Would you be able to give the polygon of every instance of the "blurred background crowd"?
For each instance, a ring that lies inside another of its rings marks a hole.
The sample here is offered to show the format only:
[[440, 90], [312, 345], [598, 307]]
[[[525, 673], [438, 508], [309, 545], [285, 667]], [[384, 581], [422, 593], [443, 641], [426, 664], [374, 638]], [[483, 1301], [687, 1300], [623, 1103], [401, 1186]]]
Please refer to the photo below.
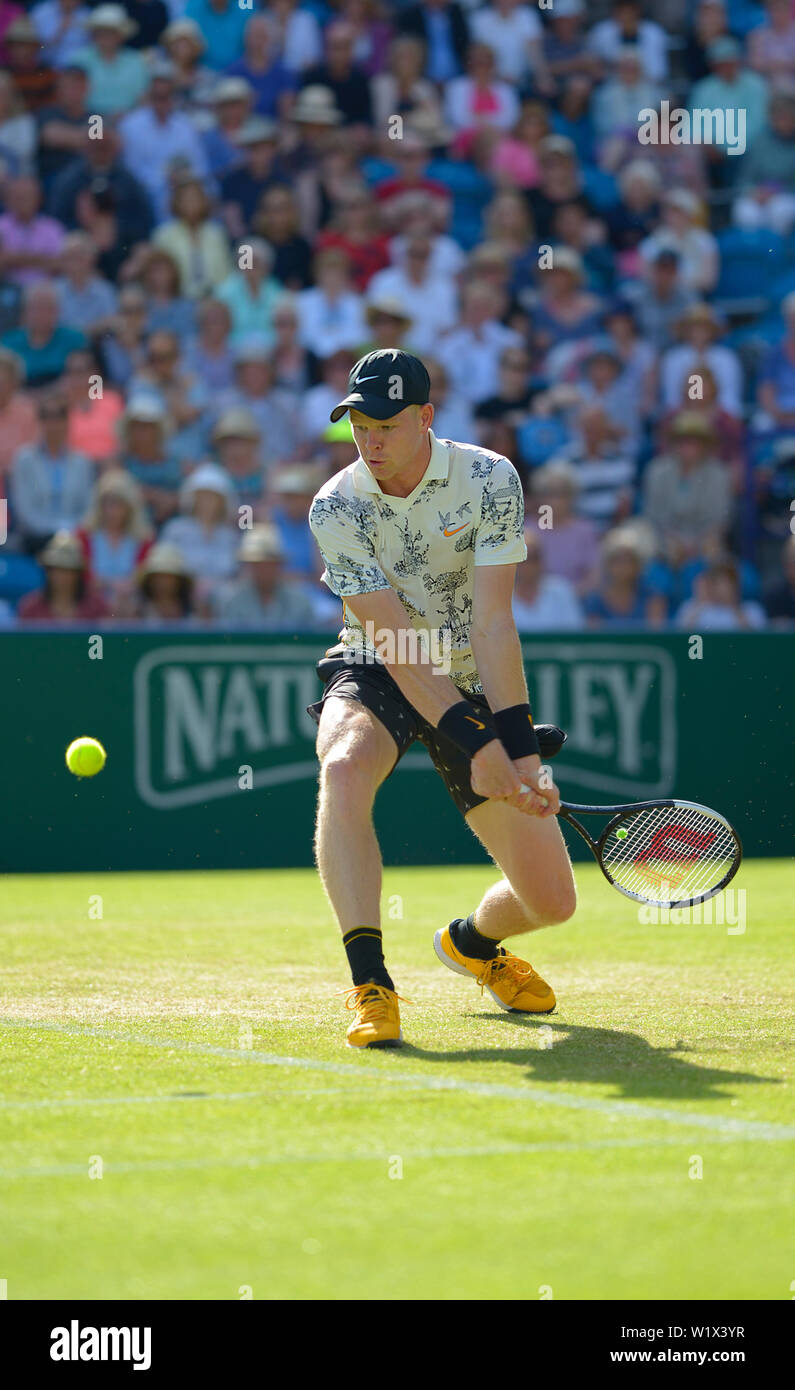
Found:
[[[631, 627], [705, 632], [795, 625], [795, 0], [730, 0], [551, 0], [546, 8], [513, 0], [271, 0], [127, 0], [127, 4], [0, 0], [0, 499], [6, 499], [7, 536], [0, 548], [0, 626], [75, 624], [334, 632], [340, 605], [320, 584], [321, 563], [305, 519], [314, 491], [355, 456], [347, 420], [327, 422], [357, 358], [370, 348], [400, 346], [419, 353], [432, 375], [436, 436], [480, 443], [513, 459], [526, 489], [528, 557], [518, 571], [515, 606], [520, 631]], [[746, 151], [725, 144], [640, 143], [639, 112], [671, 108], [743, 110]]]

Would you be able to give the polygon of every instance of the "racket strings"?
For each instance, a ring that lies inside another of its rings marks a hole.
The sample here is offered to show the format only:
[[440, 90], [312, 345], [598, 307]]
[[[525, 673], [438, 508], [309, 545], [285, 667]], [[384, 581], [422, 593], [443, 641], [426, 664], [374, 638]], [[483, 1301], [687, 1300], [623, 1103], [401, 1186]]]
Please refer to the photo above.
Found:
[[627, 891], [661, 903], [692, 900], [714, 889], [729, 872], [736, 856], [736, 843], [730, 828], [716, 817], [698, 808], [673, 806], [645, 809], [625, 818], [616, 829], [628, 832], [622, 838], [613, 831], [602, 849], [602, 860], [611, 878]]

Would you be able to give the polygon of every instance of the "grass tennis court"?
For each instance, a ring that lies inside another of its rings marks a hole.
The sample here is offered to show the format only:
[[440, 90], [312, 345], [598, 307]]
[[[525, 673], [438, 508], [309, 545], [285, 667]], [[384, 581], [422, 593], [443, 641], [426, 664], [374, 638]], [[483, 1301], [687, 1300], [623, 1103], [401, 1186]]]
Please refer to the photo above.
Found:
[[314, 872], [303, 871], [7, 877], [0, 944], [6, 969], [0, 1190], [1, 1268], [9, 1299], [260, 1299], [649, 1299], [789, 1299], [794, 1270], [781, 1201], [790, 1181], [795, 1124], [788, 1092], [792, 871], [786, 860], [745, 863], [732, 887], [745, 892], [746, 931], [730, 935], [726, 925], [641, 924], [636, 906], [609, 889], [594, 866], [577, 866], [581, 905], [573, 923], [523, 939], [520, 948], [558, 993], [557, 1013], [541, 1018], [503, 1014], [471, 983], [445, 971], [432, 953], [433, 930], [472, 907], [491, 876], [488, 867], [387, 870], [383, 897], [387, 957], [400, 993], [406, 1046], [400, 1051], [355, 1053], [344, 1046], [346, 961]]

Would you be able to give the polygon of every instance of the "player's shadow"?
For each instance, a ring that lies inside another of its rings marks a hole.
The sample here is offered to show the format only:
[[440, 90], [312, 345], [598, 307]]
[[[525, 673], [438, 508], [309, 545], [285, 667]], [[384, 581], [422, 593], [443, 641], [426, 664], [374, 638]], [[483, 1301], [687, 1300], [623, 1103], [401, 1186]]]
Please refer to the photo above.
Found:
[[705, 1067], [689, 1059], [685, 1043], [656, 1047], [636, 1033], [569, 1024], [542, 1016], [532, 1017], [482, 1012], [469, 1015], [528, 1034], [527, 1046], [483, 1048], [438, 1052], [405, 1043], [400, 1053], [443, 1064], [466, 1061], [510, 1063], [525, 1070], [527, 1079], [549, 1085], [561, 1082], [589, 1083], [615, 1086], [623, 1098], [663, 1097], [681, 1100], [730, 1098], [734, 1085], [770, 1083], [780, 1084], [779, 1078]]

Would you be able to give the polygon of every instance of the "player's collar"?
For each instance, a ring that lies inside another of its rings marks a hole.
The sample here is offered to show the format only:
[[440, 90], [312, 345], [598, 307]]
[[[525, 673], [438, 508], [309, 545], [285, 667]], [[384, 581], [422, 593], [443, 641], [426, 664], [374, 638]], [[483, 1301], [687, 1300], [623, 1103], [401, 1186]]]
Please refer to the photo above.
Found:
[[[419, 487], [432, 479], [447, 479], [449, 472], [449, 448], [436, 438], [432, 430], [428, 430], [431, 443], [431, 453], [428, 466], [418, 486]], [[355, 487], [359, 490], [384, 495], [377, 481], [360, 455], [354, 462], [352, 476]]]

